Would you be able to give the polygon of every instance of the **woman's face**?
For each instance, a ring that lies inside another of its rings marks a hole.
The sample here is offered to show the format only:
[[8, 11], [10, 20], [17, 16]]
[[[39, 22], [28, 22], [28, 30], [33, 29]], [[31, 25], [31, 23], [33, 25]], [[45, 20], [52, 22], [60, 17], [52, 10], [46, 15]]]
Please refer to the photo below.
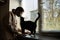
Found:
[[20, 14], [17, 14], [18, 17], [20, 17]]
[[19, 17], [24, 13], [22, 12], [18, 13], [17, 14], [18, 18]]
[[24, 14], [22, 13], [24, 12], [20, 12], [20, 15]]

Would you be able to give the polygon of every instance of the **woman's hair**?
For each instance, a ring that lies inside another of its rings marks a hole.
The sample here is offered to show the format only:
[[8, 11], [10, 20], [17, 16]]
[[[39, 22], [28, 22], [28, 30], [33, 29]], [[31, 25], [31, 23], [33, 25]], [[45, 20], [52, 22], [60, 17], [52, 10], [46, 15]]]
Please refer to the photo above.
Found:
[[21, 7], [17, 7], [15, 11], [16, 16], [17, 15], [20, 15], [21, 12], [24, 12], [24, 9]]
[[15, 9], [12, 9], [12, 12], [15, 13]]

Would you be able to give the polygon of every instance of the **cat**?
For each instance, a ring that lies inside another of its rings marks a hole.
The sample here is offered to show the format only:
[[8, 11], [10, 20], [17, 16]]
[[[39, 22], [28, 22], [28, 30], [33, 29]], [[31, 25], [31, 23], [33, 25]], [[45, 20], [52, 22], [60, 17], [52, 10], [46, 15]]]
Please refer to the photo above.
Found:
[[20, 26], [21, 24], [22, 33], [24, 33], [25, 29], [29, 29], [27, 30], [31, 31], [31, 34], [35, 34], [36, 33], [36, 29], [37, 25], [36, 25], [38, 18], [39, 20], [40, 14], [38, 12], [38, 16], [36, 20], [34, 21], [36, 22], [28, 21], [24, 21], [24, 18], [20, 16], [21, 20]]

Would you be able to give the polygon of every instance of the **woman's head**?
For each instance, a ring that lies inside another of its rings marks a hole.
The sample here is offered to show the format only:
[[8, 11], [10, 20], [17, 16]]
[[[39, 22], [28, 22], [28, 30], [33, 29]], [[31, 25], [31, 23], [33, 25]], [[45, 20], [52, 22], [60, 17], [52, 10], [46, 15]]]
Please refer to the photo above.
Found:
[[21, 7], [17, 7], [15, 11], [15, 13], [18, 17], [19, 16], [24, 12], [24, 9]]

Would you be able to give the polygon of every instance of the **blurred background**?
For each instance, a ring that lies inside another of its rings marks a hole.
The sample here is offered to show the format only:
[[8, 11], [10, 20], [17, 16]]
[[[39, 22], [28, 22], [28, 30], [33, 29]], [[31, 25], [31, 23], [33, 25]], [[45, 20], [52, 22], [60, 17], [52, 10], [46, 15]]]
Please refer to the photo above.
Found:
[[[9, 11], [12, 11], [12, 9], [16, 9], [19, 5], [20, 6], [24, 8], [24, 14], [22, 15], [25, 19], [23, 20], [28, 21], [33, 21], [34, 22], [37, 17], [37, 15], [38, 11], [41, 15], [40, 19], [37, 21], [37, 25], [36, 32], [38, 35], [42, 35], [46, 36], [44, 35], [48, 36], [52, 36], [50, 37], [55, 36], [53, 37], [58, 36], [60, 36], [60, 0], [0, 0], [0, 35], [1, 37], [0, 38], [3, 40], [4, 39], [7, 40], [8, 38], [10, 35], [7, 29], [9, 22]], [[17, 28], [20, 28], [20, 21], [19, 23], [20, 18], [18, 17], [16, 17], [17, 21]], [[4, 25], [4, 23], [5, 23], [5, 24]], [[2, 35], [1, 36], [1, 34], [2, 34]], [[7, 35], [8, 35], [8, 36], [7, 37]], [[3, 38], [3, 37], [4, 37], [5, 38]], [[44, 40], [45, 40], [45, 39], [44, 38]], [[7, 38], [7, 39], [6, 39], [6, 38]]]

